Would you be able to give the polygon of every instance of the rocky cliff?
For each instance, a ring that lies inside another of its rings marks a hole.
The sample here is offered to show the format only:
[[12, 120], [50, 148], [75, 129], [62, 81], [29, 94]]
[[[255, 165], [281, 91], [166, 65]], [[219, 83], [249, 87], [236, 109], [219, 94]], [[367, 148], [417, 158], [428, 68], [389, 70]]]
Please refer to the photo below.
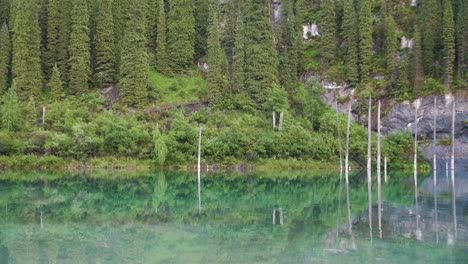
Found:
[[[437, 134], [436, 151], [440, 160], [441, 166], [445, 166], [445, 159], [449, 158], [450, 154], [450, 146], [451, 124], [452, 102], [455, 101], [456, 109], [455, 134], [455, 152], [458, 170], [464, 170], [468, 163], [468, 91], [462, 91], [453, 96], [450, 94], [441, 95], [437, 96], [437, 105], [434, 109], [434, 96], [428, 96], [419, 98], [412, 102], [407, 101], [399, 102], [392, 100], [383, 103], [384, 107], [382, 121], [382, 129], [383, 133], [390, 133], [396, 131], [410, 130], [414, 135], [415, 127], [414, 112], [416, 106], [418, 109], [418, 136], [425, 158], [431, 161], [433, 153], [434, 147], [432, 142], [433, 132], [433, 120], [437, 111], [437, 121], [436, 130]], [[350, 104], [356, 104], [358, 103], [355, 99], [345, 100], [342, 99], [347, 97], [352, 98], [354, 90], [337, 86], [325, 90], [324, 99], [328, 104], [339, 111], [344, 113]], [[353, 115], [354, 120], [359, 121], [365, 126], [366, 116]], [[324, 85], [326, 89], [329, 86]], [[347, 101], [342, 103], [339, 101]]]

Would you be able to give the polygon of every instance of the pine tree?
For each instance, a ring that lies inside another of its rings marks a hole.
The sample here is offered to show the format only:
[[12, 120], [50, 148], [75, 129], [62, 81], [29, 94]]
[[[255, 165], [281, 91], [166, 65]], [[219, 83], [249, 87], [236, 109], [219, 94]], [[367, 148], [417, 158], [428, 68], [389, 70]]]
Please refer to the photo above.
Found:
[[50, 63], [50, 58], [48, 50], [47, 34], [48, 30], [47, 28], [48, 24], [48, 1], [50, 0], [39, 0], [39, 19], [38, 21], [40, 29], [41, 35], [40, 41], [41, 45], [41, 68], [43, 76], [47, 79], [50, 75], [50, 72], [51, 68], [49, 67]]
[[130, 0], [114, 0], [113, 5], [113, 11], [112, 11], [114, 19], [114, 41], [116, 49], [116, 61], [117, 69], [116, 67], [117, 75], [117, 79], [120, 79], [120, 73], [122, 53], [122, 44], [124, 36], [124, 32], [129, 19], [129, 14], [128, 10], [132, 9], [133, 5]]
[[[148, 49], [149, 61], [151, 66], [156, 66], [157, 64], [155, 59], [156, 55], [157, 41], [158, 23], [159, 17], [159, 9], [160, 3], [159, 5], [160, 0], [146, 0], [146, 20], [147, 24], [146, 29], [146, 37], [148, 44]], [[162, 6], [162, 7], [164, 11], [164, 6]], [[164, 0], [162, 4], [164, 5]]]
[[386, 12], [385, 21], [385, 47], [386, 65], [386, 69], [387, 75], [392, 82], [393, 82], [396, 65], [396, 60], [398, 44], [397, 40], [396, 29], [396, 25], [392, 14]]
[[421, 35], [418, 29], [416, 29], [414, 36], [414, 47], [412, 53], [413, 77], [412, 75], [414, 91], [417, 93], [421, 90], [423, 84], [424, 78], [424, 71], [422, 63], [422, 44]]
[[210, 5], [211, 0], [193, 0], [194, 4], [195, 22], [195, 58], [201, 58], [207, 54], [207, 43], [208, 33]]
[[320, 25], [322, 34], [320, 41], [321, 52], [322, 62], [322, 66], [326, 69], [333, 64], [336, 56], [337, 43], [336, 34], [337, 30], [336, 29], [337, 25], [335, 0], [323, 0], [321, 6], [322, 11], [323, 9], [323, 16], [322, 21]]
[[156, 68], [160, 73], [171, 76], [172, 72], [169, 66], [169, 60], [167, 50], [167, 43], [166, 34], [167, 30], [166, 25], [166, 17], [164, 7], [164, 0], [157, 0], [159, 1], [157, 29], [157, 41], [156, 48], [157, 46], [156, 55]]
[[296, 21], [296, 32], [300, 33], [297, 38], [296, 49], [297, 47], [297, 66], [298, 74], [302, 72], [304, 67], [302, 60], [303, 56], [304, 44], [303, 36], [302, 36], [304, 20], [306, 7], [305, 6], [305, 0], [295, 0], [294, 3], [294, 13]]
[[121, 65], [120, 94], [124, 104], [132, 106], [140, 106], [145, 103], [147, 96], [148, 64], [145, 34], [145, 23], [143, 7], [143, 0], [137, 0], [133, 2], [133, 6], [130, 12], [130, 19], [128, 22], [122, 44], [122, 51]]
[[95, 41], [96, 63], [96, 67], [95, 74], [98, 81], [101, 84], [111, 83], [115, 81], [116, 75], [116, 57], [114, 37], [114, 27], [112, 11], [112, 6], [113, 0], [99, 0], [99, 15], [97, 16]]
[[1, 97], [8, 87], [9, 79], [10, 60], [11, 44], [9, 32], [8, 28], [5, 22], [3, 24], [0, 30], [0, 97]]
[[38, 23], [37, 8], [35, 0], [18, 0], [16, 8], [16, 12], [14, 26], [13, 30], [14, 34], [13, 43], [13, 68], [12, 70], [19, 99], [23, 101], [29, 100], [30, 95], [38, 99], [40, 95], [42, 86], [42, 79], [40, 58], [41, 54], [40, 47], [40, 31]]
[[468, 52], [468, 1], [462, 0], [458, 0], [457, 11], [457, 17], [456, 26], [457, 30], [456, 33], [457, 55], [457, 78], [461, 80], [466, 77], [467, 70]]
[[9, 22], [10, 16], [10, 12], [11, 0], [0, 0], [0, 25], [2, 25]]
[[348, 72], [347, 75], [349, 80], [355, 85], [358, 81], [359, 76], [358, 67], [358, 22], [356, 9], [352, 1], [344, 1], [344, 7], [342, 29], [342, 39], [344, 40], [345, 48], [345, 64], [347, 67]]
[[245, 24], [246, 28], [246, 86], [248, 92], [253, 101], [261, 107], [269, 96], [273, 86], [278, 84], [278, 61], [277, 54], [275, 47], [273, 29], [269, 17], [269, 10], [267, 1], [259, 0], [248, 1]]
[[88, 82], [91, 71], [90, 58], [89, 19], [86, 0], [74, 0], [71, 19], [72, 26], [71, 31], [69, 53], [70, 57], [69, 62], [70, 67], [69, 74], [69, 81], [70, 79], [69, 88], [70, 92], [75, 95], [81, 95], [88, 90]]
[[2, 121], [2, 125], [3, 129], [10, 131], [14, 131], [19, 129], [21, 121], [21, 116], [19, 104], [17, 95], [16, 90], [16, 86], [14, 82], [13, 84], [7, 91], [3, 99], [3, 103], [1, 107]]
[[227, 99], [228, 85], [229, 85], [228, 78], [228, 68], [226, 55], [223, 49], [222, 49], [220, 41], [221, 37], [218, 18], [219, 10], [217, 3], [212, 3], [210, 7], [210, 21], [208, 29], [208, 36], [207, 45], [208, 47], [207, 60], [209, 67], [207, 78], [207, 82], [210, 95], [210, 103], [216, 107], [221, 107]]
[[372, 32], [373, 34], [372, 25], [372, 0], [360, 0], [359, 13], [359, 72], [361, 84], [364, 84], [368, 82], [370, 78], [370, 68], [373, 51], [373, 41]]
[[70, 14], [70, 2], [67, 0], [48, 0], [48, 24], [47, 29], [48, 59], [48, 67], [53, 68], [53, 65], [57, 64], [62, 74], [62, 80], [65, 81], [67, 80], [65, 73], [68, 73], [68, 49], [70, 41]]
[[235, 42], [233, 50], [233, 56], [231, 68], [231, 91], [234, 96], [237, 96], [241, 94], [245, 97], [247, 96], [246, 91], [245, 77], [246, 58], [245, 54], [246, 46], [246, 39], [245, 24], [244, 26], [243, 16], [239, 13], [236, 23]]
[[34, 130], [37, 124], [36, 107], [36, 101], [33, 99], [35, 98], [31, 96], [28, 101], [28, 102], [23, 109], [22, 114], [22, 115], [24, 119], [26, 128], [29, 130]]
[[282, 31], [282, 48], [280, 52], [280, 58], [279, 73], [281, 84], [287, 90], [290, 97], [292, 97], [294, 93], [294, 88], [296, 87], [298, 71], [298, 42], [299, 44], [298, 38], [300, 37], [297, 31], [296, 20], [295, 18], [293, 1], [288, 1], [285, 8], [283, 25], [284, 29]]
[[454, 21], [453, 10], [451, 1], [444, 1], [444, 15], [443, 32], [444, 54], [445, 79], [445, 84], [447, 88], [450, 88], [453, 76], [453, 71], [455, 55], [455, 40], [454, 25]]
[[60, 72], [58, 67], [56, 63], [53, 68], [52, 73], [49, 84], [50, 90], [50, 97], [53, 101], [57, 101], [61, 100], [64, 96], [63, 88], [63, 84], [61, 78]]
[[434, 66], [436, 58], [435, 52], [440, 38], [440, 30], [442, 22], [440, 16], [440, 12], [441, 8], [439, 0], [426, 0], [422, 1], [421, 14], [421, 24], [420, 28], [422, 29], [421, 35], [422, 39], [422, 44], [423, 64], [426, 75], [430, 76], [434, 76], [435, 70]]
[[192, 65], [193, 61], [194, 52], [195, 30], [194, 25], [195, 23], [193, 11], [193, 4], [192, 0], [169, 0], [170, 6], [167, 21], [167, 42], [168, 54], [171, 59], [169, 62], [171, 68], [174, 73], [183, 73], [186, 69]]

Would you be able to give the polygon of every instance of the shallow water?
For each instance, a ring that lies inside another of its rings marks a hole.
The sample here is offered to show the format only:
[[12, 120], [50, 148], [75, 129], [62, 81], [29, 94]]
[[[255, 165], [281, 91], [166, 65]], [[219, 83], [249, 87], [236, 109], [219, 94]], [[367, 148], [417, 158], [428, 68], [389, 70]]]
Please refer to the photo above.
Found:
[[[202, 214], [198, 215], [197, 175], [187, 172], [125, 173], [109, 172], [64, 173], [60, 172], [13, 172], [0, 175], [0, 263], [345, 263], [377, 262], [382, 263], [468, 263], [468, 194], [459, 191], [453, 200], [451, 188], [444, 175], [439, 178], [437, 192], [432, 187], [432, 176], [420, 177], [417, 207], [415, 201], [413, 176], [390, 172], [388, 183], [382, 186], [383, 208], [383, 239], [379, 239], [377, 224], [377, 203], [373, 203], [372, 240], [369, 230], [367, 198], [367, 180], [365, 175], [353, 175], [350, 188], [350, 200], [353, 224], [351, 236], [347, 230], [347, 216], [344, 180], [340, 186], [339, 175], [328, 172], [280, 172], [237, 174], [202, 174]], [[468, 176], [459, 173], [456, 188], [464, 189]], [[437, 194], [437, 222], [435, 218], [434, 194]], [[373, 186], [373, 196], [376, 202], [376, 186]], [[454, 219], [454, 201], [456, 211]]]

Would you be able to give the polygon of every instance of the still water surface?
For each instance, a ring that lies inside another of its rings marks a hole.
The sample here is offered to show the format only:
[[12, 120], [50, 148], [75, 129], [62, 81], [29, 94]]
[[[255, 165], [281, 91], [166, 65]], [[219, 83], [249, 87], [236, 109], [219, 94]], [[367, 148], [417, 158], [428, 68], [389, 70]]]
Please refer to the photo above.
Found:
[[440, 176], [434, 193], [432, 176], [420, 177], [417, 207], [414, 195], [413, 176], [390, 172], [388, 183], [382, 186], [383, 209], [382, 222], [383, 239], [378, 239], [377, 204], [373, 203], [372, 232], [369, 233], [367, 180], [365, 175], [351, 175], [350, 195], [352, 234], [348, 232], [345, 186], [337, 174], [328, 172], [277, 172], [238, 174], [227, 173], [202, 175], [202, 214], [198, 215], [197, 176], [189, 172], [164, 172], [142, 173], [103, 172], [69, 173], [63, 172], [8, 172], [0, 175], [0, 263], [251, 263], [468, 263], [468, 210], [467, 175], [457, 174], [456, 196], [452, 196], [450, 180]]

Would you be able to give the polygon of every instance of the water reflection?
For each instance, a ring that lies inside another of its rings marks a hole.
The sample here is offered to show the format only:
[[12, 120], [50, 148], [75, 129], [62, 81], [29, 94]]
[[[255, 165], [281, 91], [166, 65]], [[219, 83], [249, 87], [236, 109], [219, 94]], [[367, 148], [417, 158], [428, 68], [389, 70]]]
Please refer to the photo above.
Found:
[[[466, 217], [468, 207], [467, 196], [455, 196], [458, 218], [458, 236], [449, 247], [439, 245], [450, 241], [453, 228], [451, 195], [443, 189], [443, 182], [434, 190], [431, 176], [422, 185], [420, 199], [420, 229], [423, 235], [423, 241], [415, 241], [415, 215], [408, 212], [414, 209], [414, 193], [407, 180], [409, 176], [390, 172], [391, 181], [382, 188], [383, 211], [382, 226], [385, 236], [383, 240], [369, 243], [368, 200], [366, 175], [351, 175], [349, 183], [349, 202], [353, 208], [351, 212], [353, 236], [349, 236], [347, 208], [341, 207], [339, 175], [325, 172], [275, 172], [244, 175], [222, 174], [206, 174], [203, 179], [203, 214], [198, 215], [197, 201], [197, 179], [191, 173], [175, 172], [159, 172], [140, 175], [124, 175], [117, 173], [113, 176], [93, 174], [84, 175], [42, 174], [42, 180], [33, 180], [38, 175], [14, 176], [15, 180], [0, 180], [0, 208], [4, 209], [0, 216], [0, 263], [159, 263], [250, 263], [254, 262], [275, 263], [345, 262], [350, 263], [377, 262], [381, 259], [390, 259], [396, 262], [406, 262], [415, 254], [424, 262], [441, 262], [441, 256], [449, 257], [450, 262], [464, 263], [468, 259], [467, 246], [468, 239]], [[39, 211], [43, 212], [43, 229], [40, 224]], [[441, 244], [434, 243], [438, 231]], [[438, 218], [433, 217], [437, 202]], [[438, 194], [436, 203], [431, 193]]]

